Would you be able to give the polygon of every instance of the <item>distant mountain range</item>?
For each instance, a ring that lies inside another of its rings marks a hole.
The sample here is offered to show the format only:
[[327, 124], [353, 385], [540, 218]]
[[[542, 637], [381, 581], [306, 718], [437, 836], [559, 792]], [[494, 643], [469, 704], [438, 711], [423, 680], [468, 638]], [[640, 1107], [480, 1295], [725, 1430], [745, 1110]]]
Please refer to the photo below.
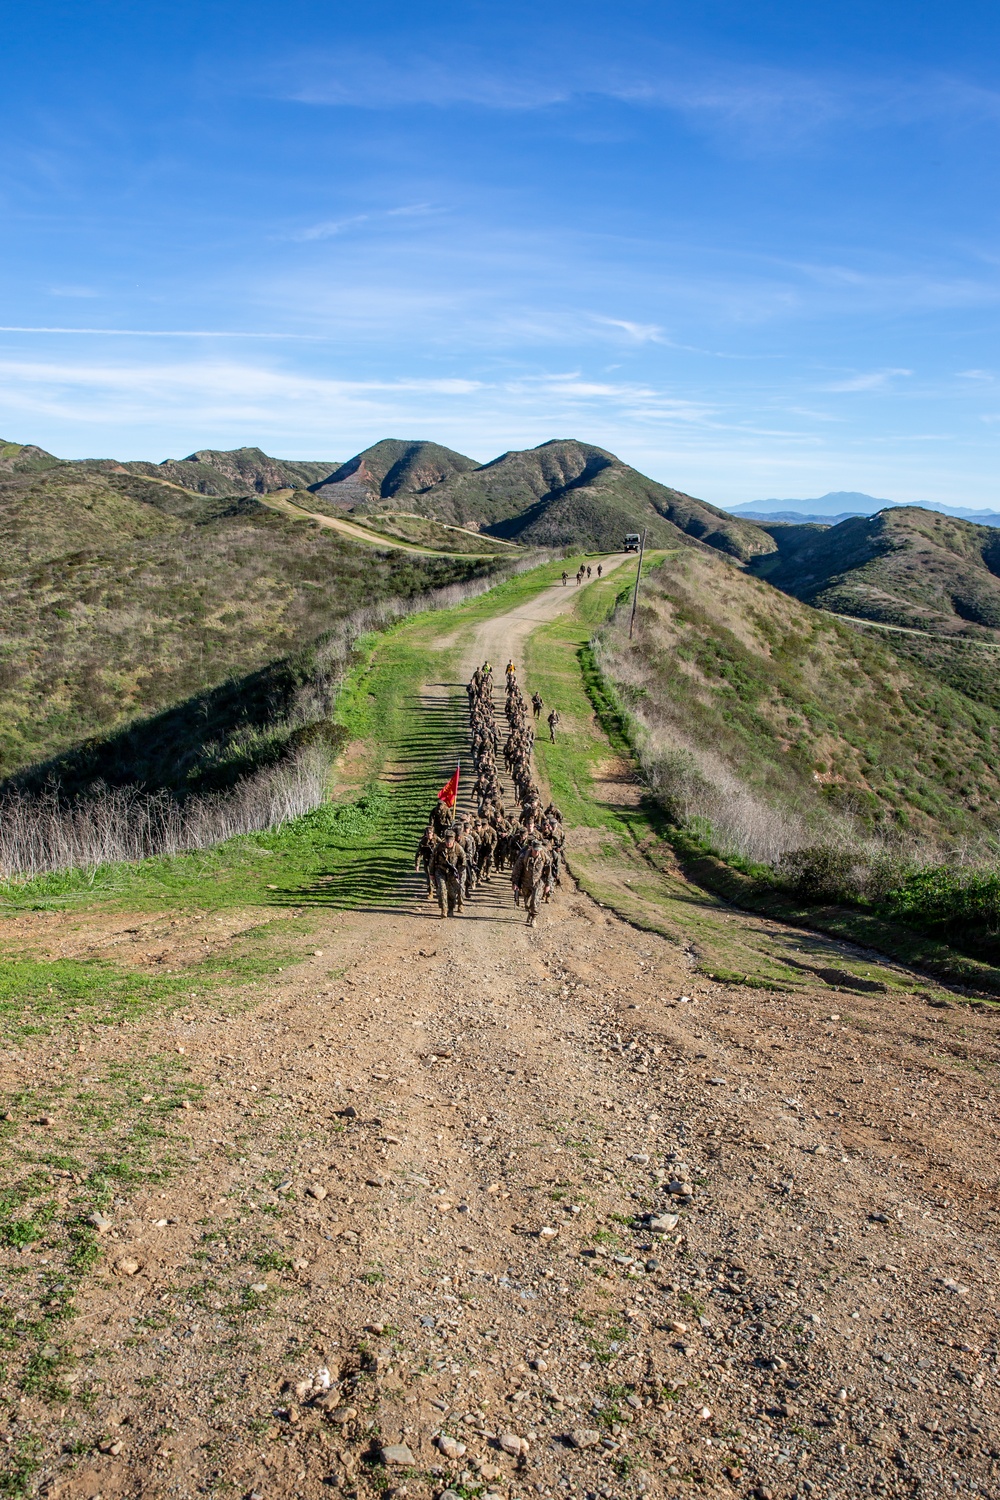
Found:
[[724, 507], [730, 514], [753, 520], [777, 522], [833, 524], [855, 516], [872, 516], [883, 510], [903, 505], [934, 511], [983, 525], [1000, 526], [1000, 512], [989, 510], [977, 510], [930, 502], [898, 502], [874, 497], [861, 492], [837, 491], [812, 499], [768, 499]]

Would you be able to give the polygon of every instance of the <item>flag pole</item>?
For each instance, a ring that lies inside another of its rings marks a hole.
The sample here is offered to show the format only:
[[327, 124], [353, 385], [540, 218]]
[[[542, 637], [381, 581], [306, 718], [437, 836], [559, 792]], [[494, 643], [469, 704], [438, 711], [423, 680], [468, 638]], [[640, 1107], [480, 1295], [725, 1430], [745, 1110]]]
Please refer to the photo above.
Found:
[[640, 539], [640, 547], [630, 619], [629, 634], [629, 639], [632, 640], [636, 612], [646, 534], [645, 528]]

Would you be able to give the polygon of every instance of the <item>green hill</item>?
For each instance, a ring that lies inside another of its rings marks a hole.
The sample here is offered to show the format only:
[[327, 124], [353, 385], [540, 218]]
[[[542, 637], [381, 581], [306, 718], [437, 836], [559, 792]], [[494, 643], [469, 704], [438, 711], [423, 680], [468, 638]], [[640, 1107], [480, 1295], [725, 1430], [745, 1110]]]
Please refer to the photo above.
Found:
[[361, 452], [312, 487], [317, 499], [336, 510], [378, 508], [381, 503], [418, 494], [476, 467], [474, 460], [435, 443], [386, 439]]
[[26, 445], [0, 440], [0, 475], [37, 472], [58, 465], [61, 461], [42, 448], [30, 444]]
[[200, 450], [181, 460], [167, 460], [158, 464], [136, 461], [120, 466], [128, 471], [164, 479], [204, 494], [267, 493], [287, 488], [304, 489], [325, 479], [337, 466], [332, 462], [292, 461], [274, 459], [255, 446], [235, 450]]
[[871, 518], [850, 518], [835, 526], [766, 524], [762, 527], [772, 536], [778, 550], [753, 562], [756, 575], [807, 602], [835, 612], [944, 635], [1000, 640], [1000, 530], [917, 508], [904, 507], [883, 511]]
[[369, 513], [391, 507], [392, 500], [405, 492], [408, 507], [432, 519], [464, 527], [472, 526], [509, 541], [552, 547], [572, 545], [595, 550], [618, 550], [626, 532], [647, 529], [649, 544], [675, 545], [678, 530], [742, 560], [774, 549], [774, 541], [762, 528], [647, 478], [604, 449], [574, 440], [552, 440], [533, 449], [507, 452], [483, 466], [431, 444], [380, 443], [355, 457], [315, 493], [328, 501]]
[[995, 832], [1000, 811], [1000, 776], [994, 751], [1000, 731], [1000, 713], [957, 692], [916, 661], [901, 658], [886, 644], [805, 605], [701, 549], [684, 549], [653, 571], [644, 587], [635, 642], [629, 643], [626, 611], [604, 632], [599, 648], [603, 668], [638, 724], [650, 779], [680, 820], [711, 823], [714, 843], [750, 859], [774, 859], [784, 850], [828, 838], [840, 843], [868, 830], [892, 842], [919, 840], [941, 848], [958, 839], [986, 842]]
[[[29, 450], [29, 460], [0, 474], [0, 778], [47, 760], [91, 738], [112, 735], [129, 723], [205, 694], [300, 650], [357, 608], [476, 575], [493, 565], [374, 549], [312, 524], [279, 516], [250, 495], [218, 496], [187, 490], [155, 478], [107, 463], [38, 463]], [[217, 720], [203, 719], [201, 733], [223, 734]], [[178, 762], [191, 746], [176, 744]]]

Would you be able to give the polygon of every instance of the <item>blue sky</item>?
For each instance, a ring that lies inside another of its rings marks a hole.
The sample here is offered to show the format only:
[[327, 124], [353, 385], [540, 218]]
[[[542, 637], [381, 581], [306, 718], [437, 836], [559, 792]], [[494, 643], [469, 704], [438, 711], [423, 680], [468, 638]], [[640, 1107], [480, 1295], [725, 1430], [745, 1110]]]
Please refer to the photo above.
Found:
[[379, 3], [47, 3], [3, 6], [4, 85], [0, 116], [0, 437], [37, 442], [64, 456], [177, 457], [198, 447], [257, 444], [280, 456], [342, 459], [381, 436], [430, 437], [480, 458], [565, 435], [603, 444], [654, 476], [720, 504], [841, 489], [1000, 508], [1000, 192], [1000, 9], [982, 3], [698, 3]]

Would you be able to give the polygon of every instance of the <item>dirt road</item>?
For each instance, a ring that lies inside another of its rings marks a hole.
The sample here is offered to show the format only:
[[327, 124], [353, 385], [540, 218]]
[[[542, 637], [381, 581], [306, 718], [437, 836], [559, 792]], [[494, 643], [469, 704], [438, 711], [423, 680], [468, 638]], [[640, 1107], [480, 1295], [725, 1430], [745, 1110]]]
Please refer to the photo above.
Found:
[[448, 552], [405, 541], [364, 527], [347, 519], [305, 509], [289, 498], [295, 491], [285, 493], [277, 491], [258, 497], [262, 503], [294, 519], [313, 522], [322, 528], [333, 530], [354, 540], [359, 540], [378, 547], [429, 556], [458, 558], [468, 556], [489, 555], [472, 551], [466, 553]]
[[[81, 1293], [73, 1327], [75, 1403], [10, 1396], [8, 1438], [14, 1446], [33, 1433], [44, 1451], [36, 1478], [52, 1496], [324, 1495], [679, 1496], [997, 1495], [1000, 1440], [996, 1412], [996, 1019], [964, 1007], [932, 1008], [921, 991], [862, 987], [772, 993], [695, 978], [683, 946], [634, 928], [566, 887], [531, 932], [496, 876], [460, 920], [440, 922], [413, 878], [394, 910], [317, 914], [314, 955], [252, 993], [235, 1015], [195, 1013], [87, 1039], [79, 1056], [42, 1039], [5, 1065], [6, 1081], [54, 1065], [91, 1077], [119, 1053], [182, 1054], [191, 1068], [190, 1110], [175, 1112], [178, 1168], [166, 1181], [123, 1194], [100, 1234], [104, 1259]], [[465, 662], [505, 659], [569, 592], [561, 589], [477, 629]], [[17, 1257], [19, 1296], [35, 1272], [29, 1253]], [[27, 1145], [59, 1123], [24, 1128]], [[178, 918], [177, 952], [190, 935]]]

